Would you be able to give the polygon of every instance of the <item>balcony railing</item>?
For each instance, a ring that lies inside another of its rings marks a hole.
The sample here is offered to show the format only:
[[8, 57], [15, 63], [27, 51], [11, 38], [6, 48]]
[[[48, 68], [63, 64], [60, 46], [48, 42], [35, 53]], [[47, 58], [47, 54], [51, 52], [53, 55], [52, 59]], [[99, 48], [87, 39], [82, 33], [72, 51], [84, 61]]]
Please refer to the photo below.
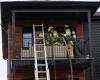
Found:
[[[50, 58], [54, 57], [59, 58], [66, 58], [67, 57], [67, 53], [66, 46], [52, 46], [54, 47], [50, 46], [46, 46], [47, 57]], [[21, 58], [33, 58], [34, 56], [34, 48], [32, 47], [28, 47], [30, 48], [21, 48]], [[38, 57], [42, 58], [43, 54], [44, 53], [38, 52], [38, 55], [37, 53]], [[38, 49], [42, 50], [42, 46], [39, 45], [38, 47], [40, 47]]]
[[[46, 46], [47, 58], [54, 58], [52, 57], [57, 58], [68, 58], [69, 56], [67, 53], [67, 46], [68, 45], [64, 46], [60, 45], [62, 46]], [[88, 41], [76, 41], [78, 42], [74, 44], [74, 58], [89, 58], [90, 57], [89, 50], [89, 46], [88, 48], [89, 44], [88, 46]], [[32, 45], [31, 47], [27, 48], [21, 48], [20, 55], [21, 58], [34, 58], [34, 49]], [[43, 45], [37, 45], [37, 47], [38, 51], [44, 50], [43, 49]], [[37, 54], [38, 58], [39, 56], [42, 60], [43, 56], [42, 58], [43, 54], [44, 53], [38, 52]]]

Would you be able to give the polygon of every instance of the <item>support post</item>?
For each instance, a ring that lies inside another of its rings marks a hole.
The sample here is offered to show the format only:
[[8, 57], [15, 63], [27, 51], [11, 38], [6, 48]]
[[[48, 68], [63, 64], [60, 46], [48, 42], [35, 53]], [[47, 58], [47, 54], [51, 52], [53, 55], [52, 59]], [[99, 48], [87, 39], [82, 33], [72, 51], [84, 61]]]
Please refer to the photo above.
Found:
[[[13, 55], [13, 58], [11, 59], [16, 59], [16, 39], [15, 26], [15, 12], [12, 12], [12, 45], [13, 53], [12, 51]], [[16, 80], [16, 61], [12, 60], [12, 62], [13, 66], [12, 64], [13, 70], [13, 80]]]
[[[88, 24], [89, 36], [89, 46], [90, 50], [89, 48], [90, 52], [89, 50], [90, 54], [90, 59], [92, 56], [92, 33], [91, 35], [92, 31], [91, 26], [92, 28], [91, 23], [91, 11], [88, 11]], [[93, 67], [93, 62], [91, 62], [91, 66], [90, 70], [91, 76], [91, 80], [94, 80]]]
[[92, 34], [91, 27], [91, 11], [88, 11], [88, 25], [89, 37], [89, 46], [90, 50], [89, 48], [90, 52], [90, 57], [92, 57], [92, 36], [91, 32]]
[[17, 58], [16, 57], [16, 46], [15, 42], [16, 44], [16, 40], [15, 27], [15, 12], [12, 12], [12, 38], [13, 42], [12, 40], [13, 44], [13, 59]]

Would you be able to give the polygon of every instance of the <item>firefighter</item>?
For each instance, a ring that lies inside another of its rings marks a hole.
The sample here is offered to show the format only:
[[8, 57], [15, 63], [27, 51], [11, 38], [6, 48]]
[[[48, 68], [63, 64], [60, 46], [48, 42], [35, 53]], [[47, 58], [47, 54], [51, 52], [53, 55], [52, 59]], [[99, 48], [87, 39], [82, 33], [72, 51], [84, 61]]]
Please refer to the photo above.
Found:
[[48, 32], [52, 33], [54, 30], [54, 28], [55, 27], [51, 26], [48, 28]]
[[39, 35], [40, 38], [44, 38], [44, 33], [42, 32], [40, 32]]
[[74, 51], [74, 45], [72, 39], [71, 29], [70, 29], [69, 25], [65, 25], [64, 29], [65, 27], [65, 33], [62, 35], [65, 37], [67, 44], [67, 54], [69, 58], [74, 58], [74, 54], [73, 49]]
[[65, 31], [64, 36], [66, 39], [67, 40], [71, 40], [72, 36], [71, 35], [71, 31], [69, 27], [69, 25], [65, 25], [64, 29]]
[[38, 38], [43, 38], [39, 40], [39, 45], [40, 43], [43, 44], [44, 34], [43, 32], [40, 32], [38, 36], [40, 37]]
[[52, 36], [51, 35], [54, 45], [59, 45], [59, 39], [58, 41], [59, 37], [59, 36], [56, 30], [55, 31], [53, 26], [51, 26], [48, 28], [48, 32], [50, 32]]

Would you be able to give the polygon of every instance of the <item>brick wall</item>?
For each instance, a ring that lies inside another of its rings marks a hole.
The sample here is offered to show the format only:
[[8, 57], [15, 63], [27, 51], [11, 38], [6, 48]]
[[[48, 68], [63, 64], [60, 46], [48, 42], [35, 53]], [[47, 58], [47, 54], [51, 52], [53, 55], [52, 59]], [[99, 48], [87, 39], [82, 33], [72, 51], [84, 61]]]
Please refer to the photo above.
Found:
[[[17, 71], [16, 76], [16, 80], [35, 80], [34, 77], [34, 69], [32, 68], [27, 68], [29, 67], [25, 68], [26, 67], [22, 68], [17, 69], [16, 73]], [[56, 80], [54, 79], [59, 80], [71, 80], [70, 70], [66, 69], [59, 69], [61, 70], [56, 70], [56, 78], [55, 75], [55, 70], [50, 70], [50, 80]], [[73, 71], [74, 73], [74, 80], [86, 80], [84, 79], [85, 75], [84, 77], [84, 71], [82, 70], [75, 70]]]
[[19, 58], [20, 57], [20, 53], [22, 46], [23, 42], [22, 41], [22, 27], [20, 26], [16, 26], [15, 30], [16, 32], [16, 57]]
[[78, 39], [84, 39], [84, 33], [83, 28], [83, 24], [79, 24], [81, 25], [77, 25], [76, 30], [77, 31], [76, 34]]

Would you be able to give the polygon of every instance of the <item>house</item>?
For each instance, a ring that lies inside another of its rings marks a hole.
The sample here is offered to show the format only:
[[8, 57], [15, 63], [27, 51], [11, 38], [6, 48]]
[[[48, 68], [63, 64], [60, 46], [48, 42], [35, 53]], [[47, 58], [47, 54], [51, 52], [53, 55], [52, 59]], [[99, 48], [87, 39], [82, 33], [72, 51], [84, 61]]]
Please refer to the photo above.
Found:
[[[42, 49], [44, 48], [46, 52], [45, 52], [47, 56], [45, 56], [45, 58], [39, 58], [40, 63], [41, 61], [42, 63], [44, 59], [46, 59], [46, 72], [50, 77], [50, 80], [99, 80], [99, 65], [100, 67], [99, 59], [100, 55], [98, 54], [99, 52], [99, 30], [100, 18], [96, 17], [93, 16], [96, 11], [100, 5], [100, 3], [98, 2], [84, 2], [64, 1], [32, 1], [28, 0], [30, 1], [20, 1], [2, 2], [0, 3], [1, 7], [1, 24], [2, 28], [3, 48], [3, 55], [4, 59], [7, 59], [8, 66], [8, 80], [49, 80], [49, 79], [41, 78], [42, 79], [37, 79], [37, 72], [40, 72], [35, 68], [37, 68], [37, 64], [38, 65], [36, 61], [38, 61], [36, 55], [36, 40], [38, 43], [38, 40], [34, 39], [39, 35], [35, 33], [34, 27], [38, 25], [42, 25], [45, 35], [48, 35], [48, 27], [53, 26], [55, 30], [59, 33], [63, 34], [64, 32], [64, 26], [66, 25], [70, 27], [71, 32], [75, 32], [74, 36], [76, 40], [72, 40], [74, 45], [73, 49], [73, 57], [68, 56], [68, 51], [66, 45], [54, 45], [54, 41], [53, 43], [51, 38], [51, 44], [49, 45], [38, 46], [38, 49], [44, 50]], [[44, 77], [44, 74], [39, 75]], [[38, 32], [41, 29], [37, 29]], [[96, 74], [94, 76], [94, 70]], [[41, 57], [41, 53], [39, 56]], [[36, 36], [36, 37], [33, 36], [37, 35]], [[49, 39], [48, 36], [47, 39]], [[65, 40], [66, 42], [65, 38], [63, 41]]]

